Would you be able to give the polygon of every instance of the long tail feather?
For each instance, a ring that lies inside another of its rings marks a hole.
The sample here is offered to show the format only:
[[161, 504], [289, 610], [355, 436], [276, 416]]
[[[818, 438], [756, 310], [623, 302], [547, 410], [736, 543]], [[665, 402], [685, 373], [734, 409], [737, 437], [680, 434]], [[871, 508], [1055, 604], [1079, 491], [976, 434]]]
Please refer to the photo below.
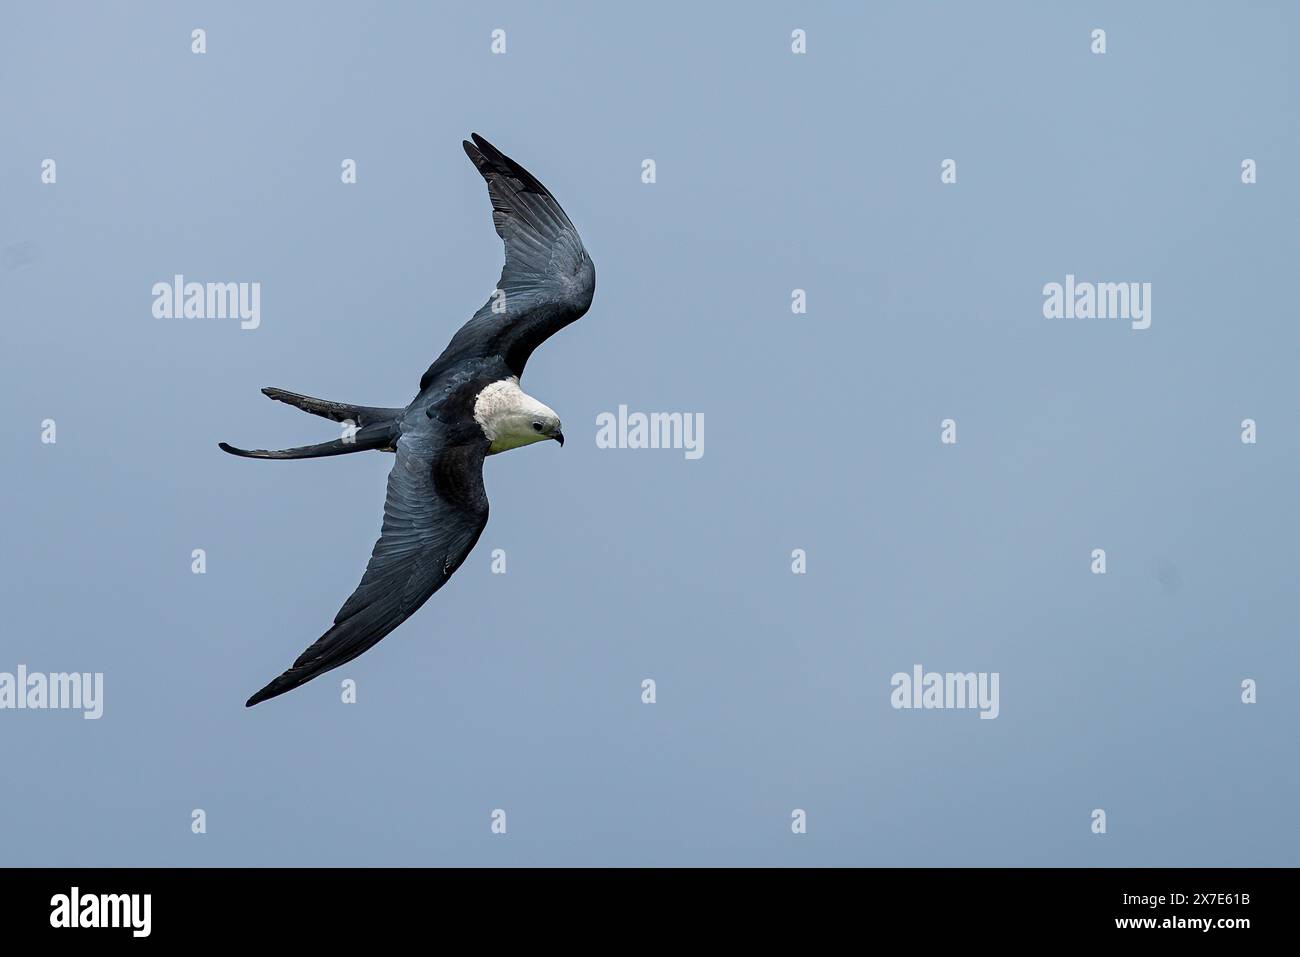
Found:
[[351, 436], [313, 445], [280, 450], [248, 450], [235, 447], [223, 442], [219, 443], [219, 448], [230, 454], [248, 458], [284, 460], [323, 457], [377, 449], [393, 451], [395, 440], [393, 430], [387, 422], [360, 429]]
[[273, 387], [266, 387], [261, 390], [264, 395], [276, 401], [283, 402], [313, 414], [339, 422], [351, 420], [359, 427], [393, 421], [403, 414], [403, 409], [364, 406], [330, 401], [294, 393]]

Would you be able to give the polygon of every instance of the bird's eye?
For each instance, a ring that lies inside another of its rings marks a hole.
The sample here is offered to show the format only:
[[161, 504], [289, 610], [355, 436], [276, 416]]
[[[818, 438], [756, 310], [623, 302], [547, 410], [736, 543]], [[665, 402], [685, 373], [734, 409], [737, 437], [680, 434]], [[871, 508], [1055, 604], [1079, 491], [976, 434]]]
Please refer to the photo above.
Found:
[[541, 422], [533, 422], [532, 426], [535, 431], [540, 433], [543, 429], [543, 426]]

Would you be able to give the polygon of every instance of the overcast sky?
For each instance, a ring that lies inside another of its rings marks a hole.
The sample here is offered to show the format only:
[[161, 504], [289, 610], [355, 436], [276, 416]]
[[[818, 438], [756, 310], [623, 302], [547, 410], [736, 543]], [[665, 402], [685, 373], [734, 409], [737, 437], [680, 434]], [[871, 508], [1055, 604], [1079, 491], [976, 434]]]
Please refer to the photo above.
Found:
[[[0, 672], [103, 672], [103, 717], [65, 711], [0, 710], [1, 864], [440, 864], [1297, 865], [1297, 419], [1295, 5], [1174, 4], [706, 4], [653, 4], [27, 4], [0, 13], [0, 395], [5, 413]], [[472, 130], [486, 136], [550, 187], [581, 232], [599, 277], [591, 313], [536, 352], [523, 385], [562, 416], [567, 439], [490, 458], [485, 471], [493, 515], [478, 547], [450, 584], [393, 635], [348, 666], [250, 711], [242, 703], [321, 634], [357, 582], [378, 533], [389, 455], [372, 453], [306, 462], [254, 462], [222, 455], [216, 442], [271, 449], [334, 439], [336, 426], [259, 396], [264, 385], [360, 404], [405, 405], [429, 363], [493, 288], [503, 259], [484, 185], [459, 146]], [[891, 676], [914, 668], [999, 675], [999, 715], [891, 707]], [[152, 286], [179, 273], [188, 281], [260, 283], [260, 322], [154, 318]], [[619, 409], [704, 415], [704, 451], [598, 448], [597, 416]], [[1043, 317], [1045, 284], [1150, 282], [1150, 323]]]

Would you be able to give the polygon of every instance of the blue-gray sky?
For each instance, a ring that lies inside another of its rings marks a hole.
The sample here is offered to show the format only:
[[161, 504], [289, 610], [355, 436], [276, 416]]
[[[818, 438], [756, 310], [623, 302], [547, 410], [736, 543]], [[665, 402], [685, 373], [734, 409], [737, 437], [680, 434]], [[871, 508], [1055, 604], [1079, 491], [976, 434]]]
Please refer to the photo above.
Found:
[[[1, 864], [534, 864], [1297, 865], [1297, 833], [1296, 424], [1297, 10], [1293, 4], [894, 4], [69, 4], [8, 6], [0, 17], [0, 282], [5, 495], [0, 670], [104, 672], [104, 715], [0, 710]], [[450, 584], [392, 636], [352, 664], [252, 711], [242, 702], [319, 636], [357, 582], [379, 528], [388, 456], [373, 453], [309, 462], [251, 462], [222, 455], [216, 441], [273, 448], [335, 438], [335, 426], [262, 398], [265, 385], [364, 404], [405, 405], [426, 366], [495, 285], [502, 255], [484, 186], [459, 145], [471, 130], [485, 135], [549, 185], [581, 231], [599, 275], [592, 312], [537, 351], [523, 385], [562, 415], [568, 438], [487, 461], [492, 517], [478, 548]], [[1152, 282], [1152, 325], [1044, 319], [1042, 287], [1069, 274], [1082, 280]], [[261, 282], [261, 325], [153, 318], [151, 286], [179, 272], [191, 280]], [[1000, 715], [892, 709], [890, 677], [919, 663], [928, 670], [1000, 673]], [[596, 415], [618, 408], [703, 413], [706, 454], [596, 448]], [[957, 420], [958, 444], [940, 444], [942, 419]], [[1090, 573], [1092, 549], [1107, 550], [1107, 574]], [[790, 313], [794, 288], [807, 290], [808, 314]], [[507, 834], [489, 832], [494, 808], [508, 812]], [[1089, 52], [1092, 29], [1107, 31], [1107, 53]], [[793, 29], [807, 30], [807, 54], [790, 52]], [[340, 703], [343, 679], [357, 681], [357, 704]], [[657, 681], [657, 704], [641, 703], [642, 679]], [[807, 811], [807, 834], [791, 833], [792, 809]], [[207, 30], [207, 53], [191, 53], [192, 29]], [[1257, 444], [1240, 442], [1244, 418], [1257, 420]], [[207, 574], [190, 573], [194, 548], [207, 551]], [[506, 550], [507, 574], [491, 574], [493, 548]], [[1257, 161], [1258, 183], [1240, 182], [1244, 158]], [[358, 183], [339, 182], [346, 158], [357, 160]], [[940, 184], [940, 162], [952, 158], [958, 182]]]

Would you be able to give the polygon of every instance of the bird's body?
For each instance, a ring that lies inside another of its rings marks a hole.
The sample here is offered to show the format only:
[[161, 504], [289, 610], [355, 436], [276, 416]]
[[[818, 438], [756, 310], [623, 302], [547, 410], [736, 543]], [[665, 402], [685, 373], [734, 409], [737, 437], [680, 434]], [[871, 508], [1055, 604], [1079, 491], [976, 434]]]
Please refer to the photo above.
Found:
[[547, 189], [522, 168], [477, 135], [464, 148], [489, 185], [494, 225], [505, 243], [506, 261], [498, 286], [488, 301], [459, 331], [422, 377], [418, 395], [403, 409], [362, 406], [322, 400], [274, 389], [262, 390], [271, 398], [351, 426], [345, 437], [317, 445], [275, 452], [239, 450], [222, 443], [223, 450], [246, 457], [281, 459], [312, 458], [368, 450], [390, 451], [397, 455], [388, 480], [382, 531], [360, 584], [336, 615], [333, 626], [298, 658], [292, 667], [248, 700], [249, 706], [283, 693], [365, 652], [405, 620], [450, 578], [476, 544], [489, 516], [481, 469], [488, 455], [551, 439], [564, 443], [558, 415], [518, 386], [528, 358], [540, 342], [586, 313], [594, 293], [594, 268], [574, 227]]

